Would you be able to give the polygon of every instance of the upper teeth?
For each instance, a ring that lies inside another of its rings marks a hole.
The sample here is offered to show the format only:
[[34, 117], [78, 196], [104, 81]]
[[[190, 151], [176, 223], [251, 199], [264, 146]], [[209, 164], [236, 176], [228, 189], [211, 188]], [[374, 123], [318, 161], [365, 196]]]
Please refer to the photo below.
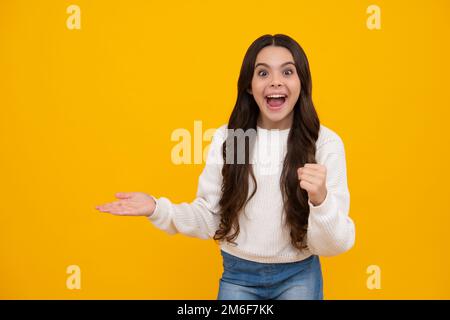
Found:
[[266, 97], [270, 98], [281, 98], [286, 96], [284, 95], [270, 95]]

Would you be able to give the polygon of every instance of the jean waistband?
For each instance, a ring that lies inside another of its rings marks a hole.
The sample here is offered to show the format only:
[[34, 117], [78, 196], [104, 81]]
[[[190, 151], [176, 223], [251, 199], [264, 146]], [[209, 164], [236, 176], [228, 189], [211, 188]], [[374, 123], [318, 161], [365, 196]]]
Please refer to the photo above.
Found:
[[309, 256], [309, 257], [302, 260], [292, 262], [276, 263], [263, 263], [255, 261], [244, 259], [234, 255], [228, 253], [223, 250], [221, 250], [221, 256], [222, 254], [224, 261], [225, 259], [230, 260], [236, 260], [242, 263], [252, 264], [261, 265], [273, 265], [277, 266], [278, 265], [282, 265], [287, 266], [297, 264], [307, 263], [314, 259], [314, 255]]

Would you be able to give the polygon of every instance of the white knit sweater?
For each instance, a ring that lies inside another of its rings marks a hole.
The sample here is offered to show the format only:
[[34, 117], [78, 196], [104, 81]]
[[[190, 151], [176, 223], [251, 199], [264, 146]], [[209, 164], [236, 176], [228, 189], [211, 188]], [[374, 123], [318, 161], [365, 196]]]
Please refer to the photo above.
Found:
[[[237, 247], [225, 241], [220, 241], [220, 248], [226, 252], [244, 259], [265, 263], [282, 263], [302, 260], [312, 255], [331, 256], [345, 252], [353, 246], [355, 239], [355, 228], [352, 219], [348, 216], [350, 196], [348, 191], [345, 152], [342, 139], [333, 131], [321, 124], [316, 147], [316, 162], [327, 167], [327, 195], [323, 203], [316, 207], [308, 201], [310, 210], [307, 235], [308, 249], [300, 250], [291, 245], [289, 228], [284, 225], [284, 211], [282, 207], [282, 199], [279, 181], [287, 145], [287, 139], [290, 129], [278, 130], [270, 130], [257, 127], [256, 148], [253, 154], [252, 162], [257, 183], [257, 191], [245, 208], [245, 214], [241, 211], [239, 218], [240, 233], [235, 240]], [[208, 240], [213, 237], [220, 221], [218, 203], [221, 196], [221, 189], [223, 160], [221, 154], [221, 147], [228, 134], [227, 124], [223, 124], [215, 133], [211, 142], [206, 163], [199, 180], [196, 198], [190, 203], [173, 204], [167, 197], [154, 198], [157, 204], [154, 212], [148, 219], [158, 228], [170, 234], [180, 233], [189, 236]], [[249, 196], [253, 190], [253, 181], [249, 177]]]

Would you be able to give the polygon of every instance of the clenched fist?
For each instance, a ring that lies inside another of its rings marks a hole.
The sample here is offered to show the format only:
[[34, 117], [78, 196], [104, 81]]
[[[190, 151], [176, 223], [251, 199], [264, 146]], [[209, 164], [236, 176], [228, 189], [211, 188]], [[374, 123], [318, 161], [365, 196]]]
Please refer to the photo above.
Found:
[[320, 205], [325, 199], [327, 194], [326, 181], [326, 177], [327, 171], [324, 165], [309, 163], [305, 163], [304, 167], [300, 167], [297, 171], [300, 182], [300, 187], [307, 191], [310, 202], [315, 206]]
[[151, 196], [141, 192], [122, 192], [115, 195], [119, 200], [101, 205], [97, 206], [96, 205], [96, 209], [102, 212], [107, 212], [115, 215], [134, 216], [150, 216], [153, 212], [156, 206], [156, 204], [154, 200]]

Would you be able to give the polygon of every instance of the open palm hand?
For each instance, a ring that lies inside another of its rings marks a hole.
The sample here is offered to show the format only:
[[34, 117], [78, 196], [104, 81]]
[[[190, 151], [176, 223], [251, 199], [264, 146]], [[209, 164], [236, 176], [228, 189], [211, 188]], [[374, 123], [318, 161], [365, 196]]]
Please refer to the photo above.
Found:
[[132, 216], [150, 216], [153, 212], [155, 208], [156, 204], [154, 200], [150, 195], [140, 192], [120, 192], [115, 195], [119, 200], [101, 205], [97, 206], [96, 205], [96, 209], [102, 212], [107, 212], [115, 215]]

